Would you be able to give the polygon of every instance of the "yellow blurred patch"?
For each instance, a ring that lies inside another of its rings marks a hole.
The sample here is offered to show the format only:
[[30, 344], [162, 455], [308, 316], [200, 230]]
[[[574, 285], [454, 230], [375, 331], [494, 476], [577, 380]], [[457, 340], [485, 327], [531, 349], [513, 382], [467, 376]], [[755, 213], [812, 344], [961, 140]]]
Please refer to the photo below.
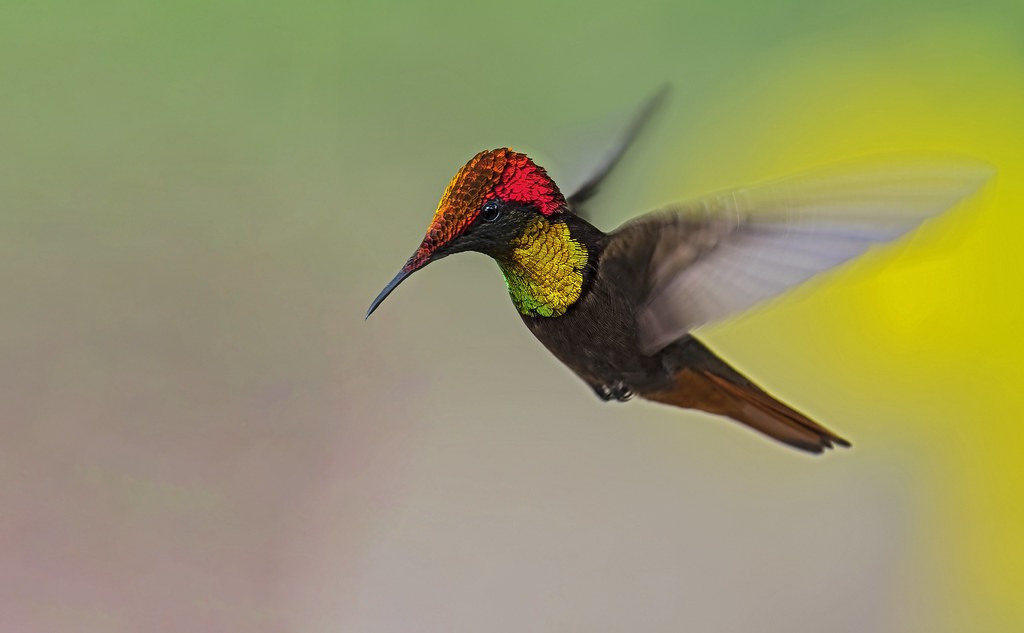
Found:
[[[876, 386], [879, 398], [905, 397], [899, 431], [879, 427], [872, 439], [890, 438], [901, 443], [887, 454], [918, 467], [921, 543], [929, 560], [910, 571], [912, 587], [926, 586], [943, 605], [941, 625], [949, 630], [1015, 630], [1024, 623], [1024, 237], [1024, 61], [1020, 47], [1000, 33], [960, 28], [952, 23], [931, 25], [920, 33], [889, 44], [856, 40], [819, 49], [857, 51], [847, 56], [808, 54], [814, 43], [794, 44], [794, 53], [762, 64], [710, 109], [686, 152], [700, 154], [701, 164], [686, 166], [700, 190], [793, 173], [828, 162], [888, 151], [943, 150], [984, 158], [998, 169], [998, 176], [976, 197], [958, 209], [836, 278], [843, 290], [827, 316], [798, 309], [793, 332], [826, 329], [840, 351], [822, 371], [850, 377], [849, 386], [872, 388], [867, 373], [900, 373], [892, 391]], [[722, 167], [739, 179], [735, 182], [721, 182]], [[857, 445], [858, 431], [846, 428]]]

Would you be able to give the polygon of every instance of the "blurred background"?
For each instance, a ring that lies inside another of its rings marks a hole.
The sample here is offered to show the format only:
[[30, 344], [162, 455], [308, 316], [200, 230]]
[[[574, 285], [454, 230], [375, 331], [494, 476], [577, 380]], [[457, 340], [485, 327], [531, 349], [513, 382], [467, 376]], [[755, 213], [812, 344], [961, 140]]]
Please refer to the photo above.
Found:
[[[1024, 5], [1016, 1], [856, 2], [706, 0], [593, 4], [548, 3], [167, 2], [57, 0], [5, 4], [0, 15], [0, 632], [227, 631], [577, 631], [996, 632], [1024, 630], [1024, 385], [1022, 378], [1024, 143]], [[476, 254], [447, 259], [416, 275], [364, 323], [366, 306], [417, 245], [449, 178], [477, 150], [506, 145], [530, 152], [566, 183], [641, 101], [664, 81], [674, 84], [672, 99], [601, 196], [596, 219], [606, 229], [663, 203], [871, 153], [931, 149], [973, 155], [996, 165], [999, 174], [977, 197], [916, 233], [747, 316], [703, 332], [716, 350], [775, 394], [853, 441], [855, 448], [814, 459], [727, 422], [647, 403], [602, 404], [524, 329], [493, 263]]]

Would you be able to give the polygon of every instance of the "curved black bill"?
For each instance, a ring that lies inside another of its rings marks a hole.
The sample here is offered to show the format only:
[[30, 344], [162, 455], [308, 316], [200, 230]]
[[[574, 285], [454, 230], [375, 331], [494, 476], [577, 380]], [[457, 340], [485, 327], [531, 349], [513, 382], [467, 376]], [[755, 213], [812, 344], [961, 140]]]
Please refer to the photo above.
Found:
[[394, 289], [415, 270], [405, 267], [389, 282], [373, 301], [368, 310], [364, 319], [368, 318]]

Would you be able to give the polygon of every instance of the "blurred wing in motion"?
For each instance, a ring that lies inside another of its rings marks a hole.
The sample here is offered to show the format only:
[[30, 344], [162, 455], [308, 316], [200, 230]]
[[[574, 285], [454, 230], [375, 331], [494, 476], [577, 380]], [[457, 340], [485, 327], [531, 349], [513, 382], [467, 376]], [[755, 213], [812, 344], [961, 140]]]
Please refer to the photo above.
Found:
[[587, 217], [585, 202], [591, 198], [598, 190], [600, 185], [617, 164], [660, 106], [664, 103], [671, 88], [667, 84], [662, 87], [644, 103], [611, 151], [604, 155], [594, 170], [574, 192], [567, 199], [568, 205], [573, 212], [582, 217]]
[[644, 300], [639, 316], [641, 345], [652, 354], [701, 325], [733, 315], [866, 251], [872, 244], [894, 240], [927, 219], [949, 209], [981, 187], [995, 171], [989, 165], [969, 159], [935, 159], [883, 163], [827, 169], [761, 185], [715, 194], [639, 218], [613, 232], [613, 240], [640, 245], [636, 257], [645, 258]]

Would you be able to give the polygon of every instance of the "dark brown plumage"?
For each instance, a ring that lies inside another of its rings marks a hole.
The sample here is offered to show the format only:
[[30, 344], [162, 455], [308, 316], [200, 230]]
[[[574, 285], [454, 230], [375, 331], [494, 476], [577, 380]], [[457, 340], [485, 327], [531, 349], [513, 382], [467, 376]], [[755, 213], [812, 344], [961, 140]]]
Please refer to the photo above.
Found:
[[793, 447], [816, 453], [835, 445], [850, 446], [849, 442], [772, 397], [716, 355], [694, 336], [688, 335], [653, 353], [644, 352], [638, 323], [639, 310], [651, 288], [646, 281], [651, 264], [648, 254], [654, 252], [652, 245], [636, 242], [644, 237], [655, 238], [658, 232], [649, 232], [641, 236], [629, 229], [605, 235], [581, 218], [567, 220], [575, 236], [591, 245], [590, 252], [597, 257], [585, 295], [559, 319], [528, 316], [522, 317], [527, 326], [550, 351], [584, 380], [603, 398], [625, 400], [633, 394], [652, 401], [729, 417]]

